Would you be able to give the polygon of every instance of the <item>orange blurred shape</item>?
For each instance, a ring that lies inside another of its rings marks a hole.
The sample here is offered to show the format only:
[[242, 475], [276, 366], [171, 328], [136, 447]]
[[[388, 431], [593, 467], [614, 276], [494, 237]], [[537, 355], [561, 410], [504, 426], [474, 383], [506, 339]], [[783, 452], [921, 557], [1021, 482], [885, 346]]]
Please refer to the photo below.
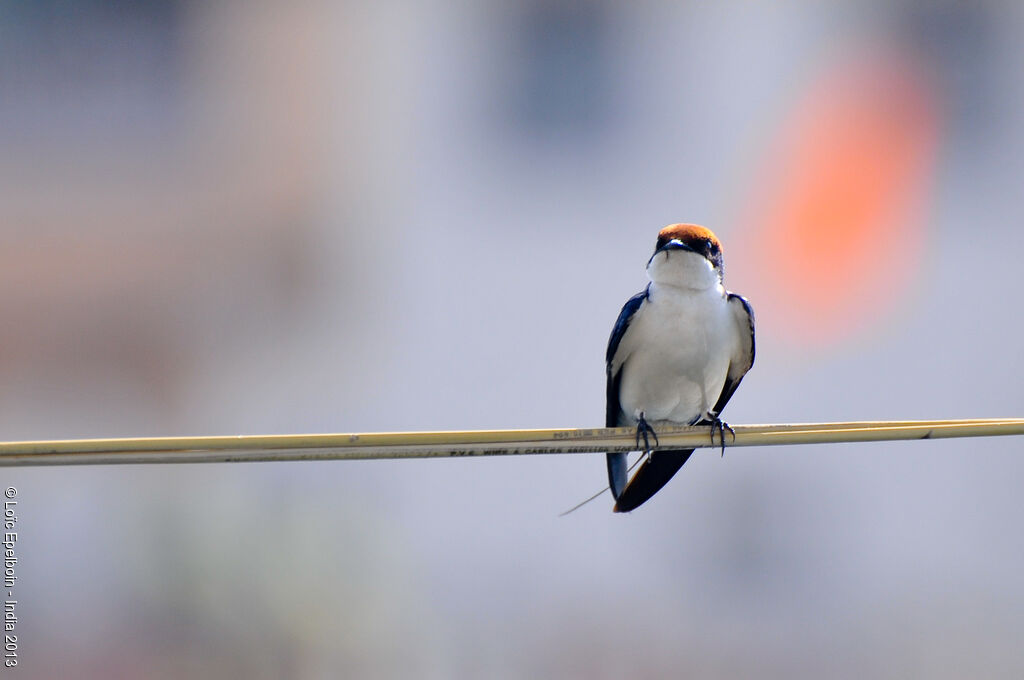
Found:
[[939, 108], [929, 77], [911, 61], [891, 56], [845, 63], [826, 70], [822, 77], [813, 82], [783, 125], [756, 185], [757, 190], [745, 216], [745, 249], [759, 274], [759, 287], [748, 292], [759, 313], [763, 307], [772, 320], [772, 330], [799, 344], [830, 344], [881, 320], [893, 307], [906, 302], [906, 290], [918, 268], [924, 242], [924, 214], [939, 141]]

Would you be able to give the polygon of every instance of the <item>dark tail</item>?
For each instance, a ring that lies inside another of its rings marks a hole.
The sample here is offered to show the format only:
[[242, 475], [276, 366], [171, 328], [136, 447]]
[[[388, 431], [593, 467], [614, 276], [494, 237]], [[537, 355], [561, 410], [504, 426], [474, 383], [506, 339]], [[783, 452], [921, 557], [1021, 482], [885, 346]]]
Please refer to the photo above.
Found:
[[614, 498], [617, 500], [622, 494], [627, 485], [627, 453], [623, 452], [619, 453], [606, 453], [609, 482], [609, 487]]
[[622, 480], [625, 479], [626, 454], [607, 454], [611, 487], [617, 501], [613, 512], [630, 512], [648, 500], [668, 482], [685, 463], [693, 452], [693, 448], [686, 450], [675, 450], [655, 451], [640, 467], [621, 493], [615, 494], [616, 487], [612, 474], [613, 467], [612, 456], [621, 455]]

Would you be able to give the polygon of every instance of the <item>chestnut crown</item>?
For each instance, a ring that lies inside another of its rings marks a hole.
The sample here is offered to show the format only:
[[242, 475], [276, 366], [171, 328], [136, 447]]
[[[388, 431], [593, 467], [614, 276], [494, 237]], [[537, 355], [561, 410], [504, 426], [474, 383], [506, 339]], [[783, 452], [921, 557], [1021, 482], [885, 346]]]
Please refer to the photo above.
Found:
[[721, 270], [723, 265], [722, 250], [720, 242], [712, 231], [702, 226], [694, 224], [677, 223], [667, 226], [660, 230], [656, 245], [656, 252], [673, 245], [673, 242], [707, 258], [717, 269]]

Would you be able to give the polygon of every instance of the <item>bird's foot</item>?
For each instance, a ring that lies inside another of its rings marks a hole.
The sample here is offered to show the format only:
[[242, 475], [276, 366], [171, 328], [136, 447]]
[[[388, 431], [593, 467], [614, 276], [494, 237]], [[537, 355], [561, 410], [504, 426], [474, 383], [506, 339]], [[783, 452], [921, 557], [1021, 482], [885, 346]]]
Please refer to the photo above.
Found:
[[714, 446], [715, 434], [717, 430], [721, 448], [721, 454], [724, 458], [725, 445], [725, 432], [728, 431], [735, 442], [735, 431], [730, 425], [715, 415], [711, 421], [710, 426], [711, 445]]
[[642, 439], [643, 445], [642, 452], [648, 455], [653, 451], [650, 445], [650, 438], [654, 438], [655, 446], [661, 445], [654, 429], [646, 420], [643, 412], [641, 412], [638, 417], [636, 436], [636, 445], [639, 450]]

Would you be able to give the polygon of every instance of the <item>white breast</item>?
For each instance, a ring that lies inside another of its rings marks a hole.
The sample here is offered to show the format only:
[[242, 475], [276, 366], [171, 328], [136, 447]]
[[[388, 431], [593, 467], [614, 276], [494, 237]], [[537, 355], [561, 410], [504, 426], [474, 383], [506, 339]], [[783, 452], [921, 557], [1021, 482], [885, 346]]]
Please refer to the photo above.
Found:
[[620, 425], [633, 424], [641, 411], [649, 422], [665, 421], [677, 424], [688, 424], [704, 416], [718, 400], [727, 375], [730, 359], [737, 347], [738, 334], [721, 285], [698, 290], [653, 284], [649, 290], [649, 296], [637, 311], [621, 341], [613, 371], [621, 364], [622, 372], [619, 395], [621, 407]]

